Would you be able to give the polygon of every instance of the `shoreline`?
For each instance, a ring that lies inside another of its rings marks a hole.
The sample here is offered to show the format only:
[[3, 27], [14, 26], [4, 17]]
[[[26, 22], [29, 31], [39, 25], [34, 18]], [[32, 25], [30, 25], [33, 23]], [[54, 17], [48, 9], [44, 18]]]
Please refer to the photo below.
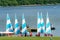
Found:
[[[26, 5], [15, 5], [18, 6], [51, 6], [60, 5], [60, 3], [58, 4], [59, 3], [55, 4], [38, 4]], [[14, 5], [12, 6], [0, 6], [1, 7], [16, 7]]]

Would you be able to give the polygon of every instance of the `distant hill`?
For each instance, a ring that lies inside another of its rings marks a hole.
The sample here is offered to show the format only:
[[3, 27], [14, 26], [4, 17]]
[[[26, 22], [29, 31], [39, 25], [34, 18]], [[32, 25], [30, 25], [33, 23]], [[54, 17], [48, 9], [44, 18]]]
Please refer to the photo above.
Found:
[[25, 5], [37, 5], [50, 4], [55, 4], [60, 3], [60, 0], [0, 0], [0, 6], [12, 6]]

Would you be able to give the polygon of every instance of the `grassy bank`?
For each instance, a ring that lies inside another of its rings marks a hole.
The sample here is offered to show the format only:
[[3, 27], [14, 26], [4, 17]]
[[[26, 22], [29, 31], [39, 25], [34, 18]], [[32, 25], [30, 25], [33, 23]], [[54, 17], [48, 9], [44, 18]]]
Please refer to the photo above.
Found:
[[[50, 40], [50, 37], [0, 37], [0, 40]], [[52, 37], [52, 40], [59, 40], [60, 38], [60, 37]]]

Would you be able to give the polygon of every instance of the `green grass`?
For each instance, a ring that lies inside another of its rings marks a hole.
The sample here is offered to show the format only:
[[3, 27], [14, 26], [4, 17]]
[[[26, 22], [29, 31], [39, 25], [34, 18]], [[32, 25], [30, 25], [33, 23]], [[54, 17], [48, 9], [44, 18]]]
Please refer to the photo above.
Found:
[[[0, 37], [0, 40], [50, 40], [50, 37]], [[60, 40], [60, 37], [52, 37], [52, 40]]]

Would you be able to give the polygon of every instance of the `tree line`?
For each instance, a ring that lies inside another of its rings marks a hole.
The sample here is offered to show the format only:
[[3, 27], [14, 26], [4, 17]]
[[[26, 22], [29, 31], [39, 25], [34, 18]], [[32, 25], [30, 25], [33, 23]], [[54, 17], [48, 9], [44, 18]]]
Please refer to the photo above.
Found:
[[33, 5], [37, 4], [41, 5], [46, 4], [55, 4], [60, 3], [60, 0], [0, 0], [0, 6], [11, 6], [24, 5]]

